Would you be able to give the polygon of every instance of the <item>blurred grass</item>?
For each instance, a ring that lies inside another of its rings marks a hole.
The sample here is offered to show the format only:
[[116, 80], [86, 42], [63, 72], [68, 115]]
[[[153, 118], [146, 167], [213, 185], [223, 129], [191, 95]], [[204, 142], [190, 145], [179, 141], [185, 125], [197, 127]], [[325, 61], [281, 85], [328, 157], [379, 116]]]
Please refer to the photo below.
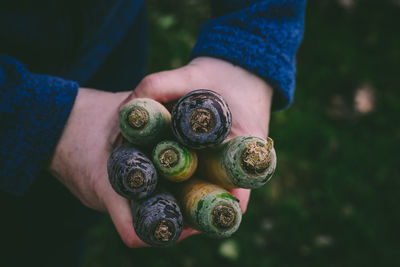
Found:
[[[85, 266], [182, 266], [186, 267], [207, 266], [400, 266], [398, 254], [400, 248], [397, 229], [400, 224], [399, 200], [400, 179], [399, 175], [400, 107], [399, 73], [400, 69], [400, 5], [399, 1], [349, 0], [309, 0], [306, 15], [306, 27], [304, 41], [298, 53], [298, 67], [296, 97], [295, 103], [289, 109], [272, 115], [270, 135], [275, 141], [278, 158], [278, 167], [272, 181], [262, 188], [253, 191], [248, 211], [238, 232], [229, 240], [213, 240], [200, 235], [192, 237], [171, 248], [165, 249], [152, 248], [128, 249], [121, 242], [110, 221], [106, 220], [92, 229], [88, 241], [89, 245], [85, 258]], [[178, 67], [186, 63], [201, 23], [209, 17], [209, 10], [204, 1], [158, 1], [152, 0], [148, 2], [150, 27], [149, 73]], [[370, 108], [359, 108], [358, 101]]]

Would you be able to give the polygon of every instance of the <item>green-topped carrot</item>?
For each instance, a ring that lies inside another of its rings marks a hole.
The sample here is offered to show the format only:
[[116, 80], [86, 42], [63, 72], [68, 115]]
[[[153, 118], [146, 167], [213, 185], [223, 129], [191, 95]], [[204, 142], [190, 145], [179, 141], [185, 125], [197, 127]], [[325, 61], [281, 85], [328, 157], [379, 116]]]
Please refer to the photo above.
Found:
[[143, 147], [149, 147], [155, 144], [170, 134], [171, 116], [168, 110], [160, 103], [154, 100], [147, 98], [137, 98], [130, 101], [124, 105], [119, 114], [119, 124], [122, 135], [131, 143]]
[[152, 160], [160, 175], [166, 178], [171, 181], [176, 182], [181, 182], [190, 178], [196, 170], [198, 161], [196, 152], [187, 148], [179, 143], [174, 141], [162, 141], [153, 149]]
[[276, 167], [277, 157], [273, 145], [273, 140], [268, 137], [267, 139], [251, 136], [238, 136], [227, 141], [217, 147], [199, 154], [199, 166], [203, 175], [211, 181], [220, 185], [226, 188], [248, 188], [252, 189], [257, 188], [265, 184], [272, 176]]
[[193, 178], [187, 181], [182, 190], [182, 207], [188, 221], [193, 227], [209, 236], [217, 238], [225, 238], [231, 236], [238, 228], [240, 224], [242, 216], [242, 212], [239, 205], [239, 201], [226, 190], [221, 187], [199, 179]]

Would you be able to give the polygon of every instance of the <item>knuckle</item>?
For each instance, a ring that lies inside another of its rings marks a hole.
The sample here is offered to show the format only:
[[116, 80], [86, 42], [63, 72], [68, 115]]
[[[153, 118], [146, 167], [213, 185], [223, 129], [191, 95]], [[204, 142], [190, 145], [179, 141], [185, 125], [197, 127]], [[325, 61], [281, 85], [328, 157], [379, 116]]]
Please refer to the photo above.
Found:
[[160, 82], [160, 75], [156, 74], [149, 74], [151, 75], [147, 75], [141, 82], [141, 88], [144, 88], [145, 91], [153, 91], [158, 89], [161, 83]]
[[82, 204], [86, 207], [90, 209], [94, 209], [95, 210], [96, 208], [91, 202], [85, 199], [81, 199]]

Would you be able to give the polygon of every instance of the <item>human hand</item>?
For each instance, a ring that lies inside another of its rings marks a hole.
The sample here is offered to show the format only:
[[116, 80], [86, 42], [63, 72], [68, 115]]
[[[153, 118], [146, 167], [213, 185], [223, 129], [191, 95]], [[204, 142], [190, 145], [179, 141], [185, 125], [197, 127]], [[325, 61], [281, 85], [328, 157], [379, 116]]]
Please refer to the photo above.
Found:
[[[108, 158], [118, 141], [119, 132], [118, 119], [118, 113], [121, 103], [129, 94], [128, 92], [120, 93], [111, 93], [90, 89], [80, 88], [73, 108], [61, 137], [56, 147], [50, 166], [50, 171], [87, 207], [100, 211], [108, 213], [124, 243], [129, 247], [147, 246], [137, 236], [133, 227], [131, 211], [128, 201], [114, 192], [108, 180], [107, 163]], [[180, 240], [191, 234], [194, 230], [187, 228], [182, 232]]]
[[[178, 69], [151, 74], [144, 78], [129, 98], [144, 97], [152, 98], [163, 103], [167, 103], [176, 100], [192, 90], [199, 89], [209, 89], [217, 92], [222, 95], [227, 102], [232, 112], [232, 129], [229, 137], [241, 135], [252, 135], [266, 138], [268, 134], [268, 129], [272, 96], [272, 89], [265, 81], [240, 67], [232, 65], [231, 63], [218, 59], [206, 57], [200, 57], [193, 60], [187, 65]], [[240, 205], [243, 212], [246, 210], [250, 195], [250, 190], [246, 189], [234, 189], [230, 191], [240, 200]]]

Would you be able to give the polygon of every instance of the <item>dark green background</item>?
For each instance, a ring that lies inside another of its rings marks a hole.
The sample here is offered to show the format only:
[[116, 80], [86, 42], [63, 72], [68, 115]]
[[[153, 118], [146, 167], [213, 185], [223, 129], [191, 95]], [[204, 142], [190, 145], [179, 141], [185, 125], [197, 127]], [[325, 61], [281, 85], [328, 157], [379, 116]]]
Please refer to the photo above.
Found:
[[[295, 102], [289, 109], [272, 114], [270, 136], [274, 139], [278, 156], [278, 167], [272, 181], [263, 187], [253, 191], [249, 207], [238, 232], [229, 240], [213, 240], [200, 235], [192, 237], [171, 248], [165, 249], [150, 248], [128, 249], [123, 245], [109, 220], [105, 220], [91, 230], [85, 260], [85, 266], [187, 266], [400, 266], [400, 235], [398, 229], [400, 222], [399, 196], [400, 100], [399, 96], [400, 66], [400, 1], [356, 0], [310, 0], [307, 5], [305, 37], [298, 54], [297, 88]], [[149, 73], [178, 67], [186, 63], [201, 23], [209, 17], [209, 9], [206, 1], [169, 0], [165, 1], [150, 0], [148, 4], [150, 28]], [[360, 110], [356, 103], [364, 92], [364, 102], [370, 105], [370, 110]]]

